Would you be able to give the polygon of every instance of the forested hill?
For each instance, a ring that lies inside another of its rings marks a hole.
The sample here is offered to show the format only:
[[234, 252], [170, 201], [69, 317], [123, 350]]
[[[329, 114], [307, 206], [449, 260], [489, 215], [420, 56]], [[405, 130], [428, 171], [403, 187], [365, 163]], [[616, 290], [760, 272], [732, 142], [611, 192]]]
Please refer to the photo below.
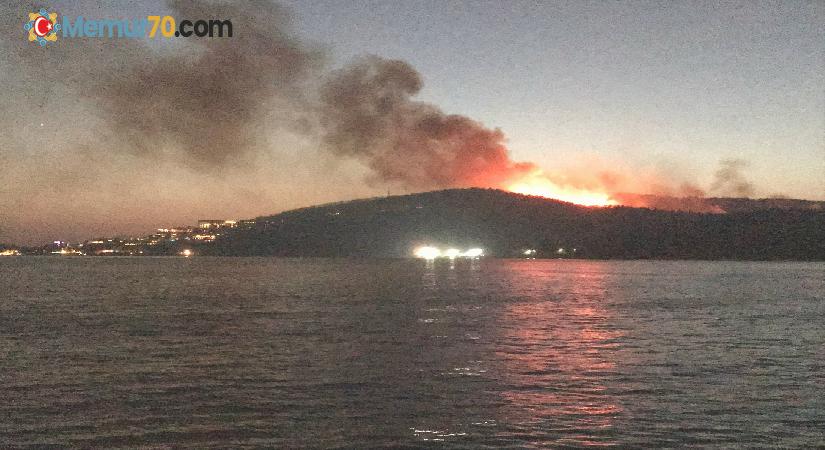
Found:
[[416, 246], [426, 244], [457, 248], [482, 247], [489, 256], [508, 257], [521, 256], [526, 249], [537, 249], [536, 257], [712, 259], [783, 260], [825, 260], [825, 210], [805, 202], [806, 208], [766, 208], [763, 202], [753, 209], [745, 207], [747, 200], [738, 201], [733, 212], [721, 213], [678, 212], [625, 207], [589, 208], [548, 199], [488, 189], [454, 189], [426, 193], [351, 201], [294, 210], [258, 219], [254, 227], [234, 230], [219, 239], [209, 253], [224, 255], [337, 256], [408, 257]]

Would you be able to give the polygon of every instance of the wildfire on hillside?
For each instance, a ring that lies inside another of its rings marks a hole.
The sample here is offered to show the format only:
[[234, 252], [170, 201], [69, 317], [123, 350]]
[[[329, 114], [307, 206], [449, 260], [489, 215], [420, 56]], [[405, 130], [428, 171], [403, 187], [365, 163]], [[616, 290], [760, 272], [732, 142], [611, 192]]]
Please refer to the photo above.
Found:
[[553, 182], [541, 170], [537, 170], [513, 181], [505, 187], [508, 191], [520, 194], [550, 198], [585, 206], [596, 206], [600, 207], [620, 204], [608, 193], [602, 191], [585, 189], [568, 186], [563, 186]]

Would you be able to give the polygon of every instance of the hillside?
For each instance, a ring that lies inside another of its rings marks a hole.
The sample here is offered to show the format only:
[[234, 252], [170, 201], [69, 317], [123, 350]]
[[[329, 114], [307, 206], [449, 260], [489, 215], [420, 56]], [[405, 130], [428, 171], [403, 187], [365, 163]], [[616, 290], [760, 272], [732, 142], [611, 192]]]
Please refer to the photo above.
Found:
[[258, 219], [253, 228], [235, 230], [218, 240], [209, 253], [224, 255], [345, 256], [407, 257], [415, 246], [425, 244], [461, 247], [483, 247], [488, 255], [502, 257], [520, 256], [526, 248], [538, 249], [537, 257], [713, 259], [778, 260], [825, 260], [825, 212], [820, 208], [774, 208], [755, 201], [761, 207], [745, 208], [745, 201], [728, 201], [737, 205], [733, 212], [722, 214], [678, 212], [626, 207], [589, 208], [548, 199], [486, 189], [456, 189], [417, 194], [344, 202], [294, 210]]

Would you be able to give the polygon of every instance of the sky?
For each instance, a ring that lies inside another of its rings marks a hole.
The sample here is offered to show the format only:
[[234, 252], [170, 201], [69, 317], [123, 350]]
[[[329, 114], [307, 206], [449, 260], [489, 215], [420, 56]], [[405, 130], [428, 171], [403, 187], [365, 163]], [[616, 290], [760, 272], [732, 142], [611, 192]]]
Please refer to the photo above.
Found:
[[[709, 195], [731, 194], [715, 188], [719, 176], [735, 168], [751, 197], [785, 196], [825, 201], [825, 2], [528, 2], [322, 1], [246, 2], [241, 5], [153, 1], [141, 3], [54, 2], [47, 5], [5, 1], [0, 4], [0, 81], [0, 242], [34, 243], [144, 233], [159, 227], [194, 223], [201, 218], [247, 218], [330, 201], [447, 187], [452, 176], [460, 187], [474, 182], [456, 167], [435, 176], [417, 173], [415, 167], [429, 167], [420, 155], [397, 154], [400, 139], [419, 128], [386, 129], [386, 123], [436, 118], [439, 133], [457, 117], [461, 129], [450, 136], [483, 137], [493, 159], [506, 151], [505, 166], [526, 161], [568, 182], [593, 185], [589, 175], [609, 170], [621, 175], [623, 190], [673, 194], [681, 191], [661, 186], [696, 186]], [[45, 6], [67, 17], [115, 18], [170, 14], [178, 18], [231, 18], [236, 36], [223, 40], [61, 39], [42, 48], [28, 42], [22, 26], [29, 13]], [[392, 99], [391, 113], [377, 118], [334, 94], [352, 89], [373, 96], [377, 108]], [[346, 128], [356, 119], [375, 134], [353, 136]]]

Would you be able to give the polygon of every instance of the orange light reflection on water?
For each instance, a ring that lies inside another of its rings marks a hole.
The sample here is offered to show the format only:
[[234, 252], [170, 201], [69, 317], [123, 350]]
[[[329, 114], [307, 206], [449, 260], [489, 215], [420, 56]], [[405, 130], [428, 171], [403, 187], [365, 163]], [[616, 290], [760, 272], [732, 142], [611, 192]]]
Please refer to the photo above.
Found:
[[[504, 381], [513, 388], [502, 393], [508, 404], [509, 419], [526, 423], [577, 424], [583, 429], [609, 429], [623, 408], [609, 392], [605, 379], [616, 374], [615, 350], [623, 333], [612, 326], [613, 316], [611, 311], [603, 306], [605, 274], [599, 271], [601, 266], [597, 263], [583, 262], [567, 262], [563, 264], [565, 273], [535, 273], [535, 265], [523, 261], [513, 265], [514, 275], [513, 286], [519, 286], [523, 301], [509, 304], [504, 310], [499, 323], [503, 335], [497, 356], [503, 363]], [[590, 436], [583, 434], [573, 441], [566, 440], [557, 444], [596, 445], [609, 445], [612, 441], [603, 435]]]

